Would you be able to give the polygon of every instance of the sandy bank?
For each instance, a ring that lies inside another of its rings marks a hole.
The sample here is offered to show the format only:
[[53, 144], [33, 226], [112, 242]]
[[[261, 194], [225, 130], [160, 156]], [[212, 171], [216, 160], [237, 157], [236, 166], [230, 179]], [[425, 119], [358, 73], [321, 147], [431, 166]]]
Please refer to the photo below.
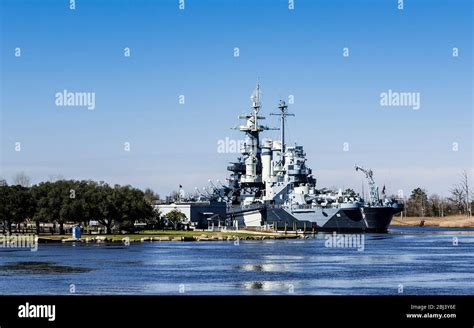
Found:
[[437, 217], [405, 217], [401, 218], [398, 216], [393, 218], [391, 225], [396, 226], [421, 226], [419, 225], [436, 227], [457, 228], [474, 228], [474, 217], [469, 218], [463, 215], [455, 215], [457, 216]]

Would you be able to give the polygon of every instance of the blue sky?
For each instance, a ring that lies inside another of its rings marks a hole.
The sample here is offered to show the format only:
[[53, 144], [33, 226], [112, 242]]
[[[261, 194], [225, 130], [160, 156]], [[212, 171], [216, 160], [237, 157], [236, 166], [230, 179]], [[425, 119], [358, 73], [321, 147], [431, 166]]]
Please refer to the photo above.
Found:
[[[295, 10], [288, 10], [288, 1], [237, 1], [185, 0], [185, 10], [179, 10], [177, 1], [106, 1], [76, 0], [76, 10], [69, 10], [67, 1], [1, 0], [1, 176], [10, 181], [17, 172], [25, 172], [36, 183], [57, 175], [67, 178], [97, 180], [152, 188], [163, 195], [182, 185], [188, 190], [207, 184], [208, 179], [226, 179], [226, 164], [238, 155], [217, 153], [217, 140], [242, 137], [230, 128], [239, 124], [237, 116], [249, 111], [251, 93], [258, 77], [261, 83], [264, 113], [268, 126], [278, 126], [277, 118], [267, 115], [274, 111], [280, 99], [293, 95], [296, 102], [289, 109], [297, 115], [288, 122], [288, 141], [303, 144], [320, 187], [331, 186], [360, 188], [362, 178], [353, 168], [355, 163], [373, 168], [379, 185], [386, 184], [389, 192], [406, 191], [421, 185], [431, 192], [447, 195], [463, 169], [473, 175], [472, 30], [472, 0], [406, 0], [404, 10], [398, 10], [395, 0], [363, 1], [317, 1], [295, 0]], [[380, 93], [389, 89], [402, 92], [421, 92], [421, 107], [418, 111], [405, 107], [380, 107]], [[55, 94], [65, 89], [75, 92], [96, 92], [96, 107], [92, 112], [82, 107], [55, 107]], [[130, 58], [123, 55], [124, 47], [132, 49]], [[452, 57], [453, 46], [459, 48], [459, 57]], [[124, 152], [124, 142], [130, 142], [131, 152]], [[185, 95], [185, 105], [178, 104], [179, 95]], [[349, 47], [349, 57], [343, 57], [343, 47]], [[15, 151], [15, 142], [21, 142], [21, 152]], [[343, 152], [343, 142], [349, 142], [349, 151]], [[452, 151], [453, 142], [459, 143], [459, 151]], [[21, 47], [21, 57], [15, 57], [16, 47]], [[234, 57], [234, 47], [239, 47], [240, 57]], [[266, 137], [277, 137], [277, 131], [266, 133]]]

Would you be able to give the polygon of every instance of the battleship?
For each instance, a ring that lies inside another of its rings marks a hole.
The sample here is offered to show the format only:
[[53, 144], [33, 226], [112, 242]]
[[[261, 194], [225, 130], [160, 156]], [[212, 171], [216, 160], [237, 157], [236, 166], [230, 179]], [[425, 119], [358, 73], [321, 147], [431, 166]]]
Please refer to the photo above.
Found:
[[[246, 135], [240, 150], [241, 156], [227, 167], [230, 172], [227, 185], [216, 186], [211, 182], [212, 189], [204, 195], [207, 200], [227, 203], [227, 219], [247, 228], [276, 227], [289, 226], [297, 229], [302, 227], [326, 231], [386, 232], [394, 215], [403, 210], [403, 204], [395, 199], [385, 197], [384, 189], [381, 196], [374, 180], [373, 171], [356, 165], [354, 169], [364, 174], [369, 188], [369, 196], [367, 201], [361, 196], [352, 191], [321, 189], [316, 188], [317, 181], [308, 165], [303, 145], [286, 145], [285, 134], [285, 123], [288, 117], [296, 116], [288, 112], [288, 106], [284, 101], [280, 101], [277, 113], [269, 114], [279, 116], [280, 128], [270, 128], [259, 123], [266, 118], [261, 115], [260, 87], [258, 83], [251, 97], [251, 113], [239, 117], [245, 123], [234, 128]], [[280, 139], [276, 140], [260, 138], [265, 130], [280, 130]]]

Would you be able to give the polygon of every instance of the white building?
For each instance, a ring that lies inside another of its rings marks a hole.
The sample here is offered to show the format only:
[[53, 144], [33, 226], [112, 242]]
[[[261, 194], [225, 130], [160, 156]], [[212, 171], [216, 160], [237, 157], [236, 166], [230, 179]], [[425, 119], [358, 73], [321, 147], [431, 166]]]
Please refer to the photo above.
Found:
[[204, 202], [179, 202], [168, 204], [160, 204], [154, 205], [154, 208], [160, 212], [161, 217], [174, 210], [178, 210], [185, 215], [188, 223], [197, 228], [202, 229], [208, 228], [208, 225], [212, 222], [217, 225], [226, 225], [226, 204], [223, 202], [211, 202], [208, 201]]

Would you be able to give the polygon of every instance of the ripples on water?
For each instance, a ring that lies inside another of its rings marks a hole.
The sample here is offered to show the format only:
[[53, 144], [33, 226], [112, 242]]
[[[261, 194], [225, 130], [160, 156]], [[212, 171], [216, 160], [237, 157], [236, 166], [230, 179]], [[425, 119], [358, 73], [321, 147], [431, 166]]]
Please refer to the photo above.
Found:
[[28, 249], [0, 249], [0, 294], [68, 294], [73, 283], [77, 294], [203, 294], [218, 295], [311, 294], [318, 295], [379, 294], [396, 295], [402, 285], [404, 294], [474, 294], [474, 229], [467, 230], [409, 227], [392, 228], [390, 234], [366, 234], [364, 251], [359, 251], [355, 248], [325, 248], [325, 234], [304, 240], [241, 241], [238, 246], [231, 242], [202, 242], [194, 243], [158, 242], [133, 244], [129, 246], [84, 244], [40, 245], [37, 252], [32, 252]]

